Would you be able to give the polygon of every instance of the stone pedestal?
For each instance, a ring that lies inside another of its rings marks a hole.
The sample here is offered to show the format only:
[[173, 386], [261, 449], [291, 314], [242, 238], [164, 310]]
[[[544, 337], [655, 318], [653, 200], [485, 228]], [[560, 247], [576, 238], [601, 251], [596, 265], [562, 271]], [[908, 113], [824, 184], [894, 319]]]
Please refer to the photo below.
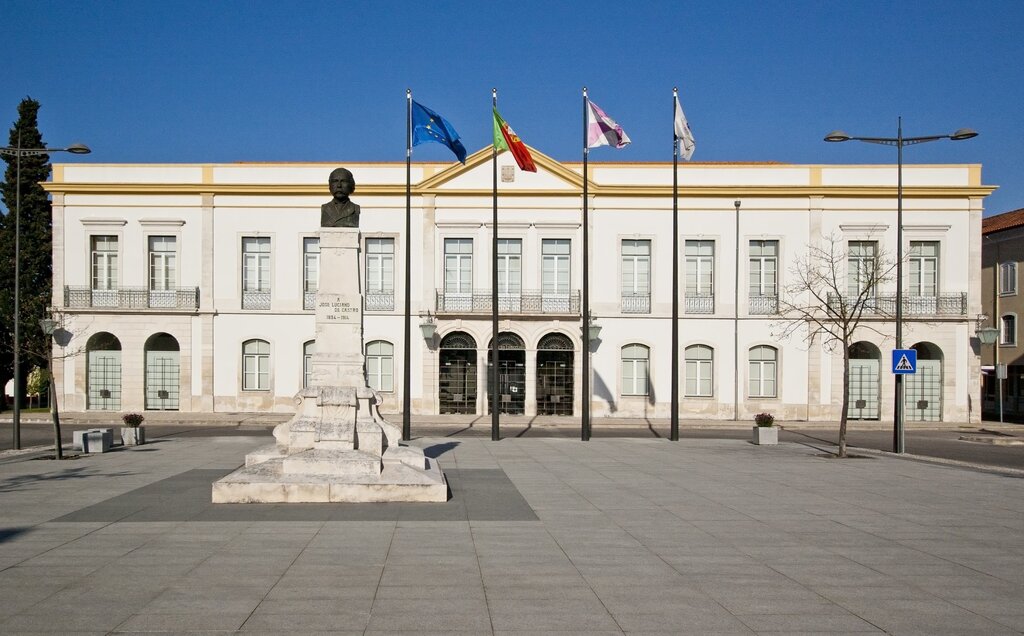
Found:
[[424, 456], [422, 449], [400, 445], [400, 429], [386, 421], [379, 413], [380, 395], [365, 385], [358, 228], [323, 228], [320, 233], [320, 284], [316, 304], [316, 349], [312, 363], [312, 386], [296, 394], [296, 416], [274, 429], [275, 443], [248, 455], [244, 467], [213, 483], [213, 503], [348, 502], [394, 502], [399, 501], [442, 502], [447, 500], [447, 482], [436, 461]]

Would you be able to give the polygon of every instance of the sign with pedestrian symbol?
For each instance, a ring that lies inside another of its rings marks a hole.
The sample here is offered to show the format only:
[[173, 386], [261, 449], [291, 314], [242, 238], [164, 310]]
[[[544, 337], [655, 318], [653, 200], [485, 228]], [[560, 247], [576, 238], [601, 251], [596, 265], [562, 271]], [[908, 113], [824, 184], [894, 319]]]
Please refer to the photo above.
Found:
[[892, 352], [892, 374], [915, 374], [917, 365], [917, 351], [914, 349], [894, 349]]

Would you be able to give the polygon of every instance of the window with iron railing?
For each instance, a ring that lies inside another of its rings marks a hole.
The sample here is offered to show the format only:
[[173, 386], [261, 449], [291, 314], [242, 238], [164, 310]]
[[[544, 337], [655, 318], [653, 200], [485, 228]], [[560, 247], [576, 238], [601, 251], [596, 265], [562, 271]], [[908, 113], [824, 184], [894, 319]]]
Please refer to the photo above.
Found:
[[651, 240], [642, 240], [624, 239], [621, 243], [621, 312], [626, 313], [650, 313]]
[[756, 315], [774, 314], [778, 312], [778, 270], [779, 242], [775, 240], [750, 240], [748, 248], [749, 254], [749, 314]]
[[319, 239], [315, 237], [305, 237], [303, 241], [303, 308], [307, 310], [315, 310], [315, 302], [318, 289], [320, 253]]
[[271, 251], [271, 241], [269, 237], [243, 237], [242, 242], [242, 309], [265, 310], [270, 309], [271, 293], [270, 261]]
[[714, 314], [714, 258], [715, 242], [711, 240], [685, 240], [685, 294], [684, 313]]

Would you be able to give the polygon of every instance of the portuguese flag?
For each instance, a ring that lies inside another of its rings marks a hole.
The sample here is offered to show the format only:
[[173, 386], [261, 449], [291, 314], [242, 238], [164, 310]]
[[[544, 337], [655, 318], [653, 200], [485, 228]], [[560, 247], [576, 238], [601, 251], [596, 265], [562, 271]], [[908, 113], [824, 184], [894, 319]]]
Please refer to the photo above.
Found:
[[519, 137], [502, 118], [495, 107], [493, 111], [494, 119], [494, 139], [493, 144], [496, 150], [509, 150], [513, 156], [520, 169], [524, 171], [537, 172], [537, 169], [526, 146]]

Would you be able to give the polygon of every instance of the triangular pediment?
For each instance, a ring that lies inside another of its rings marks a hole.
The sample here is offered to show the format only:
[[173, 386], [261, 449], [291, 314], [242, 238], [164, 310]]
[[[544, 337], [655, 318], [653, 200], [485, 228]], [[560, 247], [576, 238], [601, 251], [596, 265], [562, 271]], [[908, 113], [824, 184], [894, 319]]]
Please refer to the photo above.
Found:
[[[499, 177], [499, 191], [533, 191], [579, 193], [583, 190], [583, 179], [582, 175], [532, 147], [527, 146], [537, 168], [536, 173], [519, 170], [511, 153], [507, 151], [499, 151], [497, 158]], [[426, 179], [413, 187], [418, 193], [491, 192], [493, 182], [492, 161], [492, 147], [489, 145], [467, 157], [466, 164], [455, 164]], [[513, 181], [502, 181], [502, 169], [510, 166], [514, 171]]]

